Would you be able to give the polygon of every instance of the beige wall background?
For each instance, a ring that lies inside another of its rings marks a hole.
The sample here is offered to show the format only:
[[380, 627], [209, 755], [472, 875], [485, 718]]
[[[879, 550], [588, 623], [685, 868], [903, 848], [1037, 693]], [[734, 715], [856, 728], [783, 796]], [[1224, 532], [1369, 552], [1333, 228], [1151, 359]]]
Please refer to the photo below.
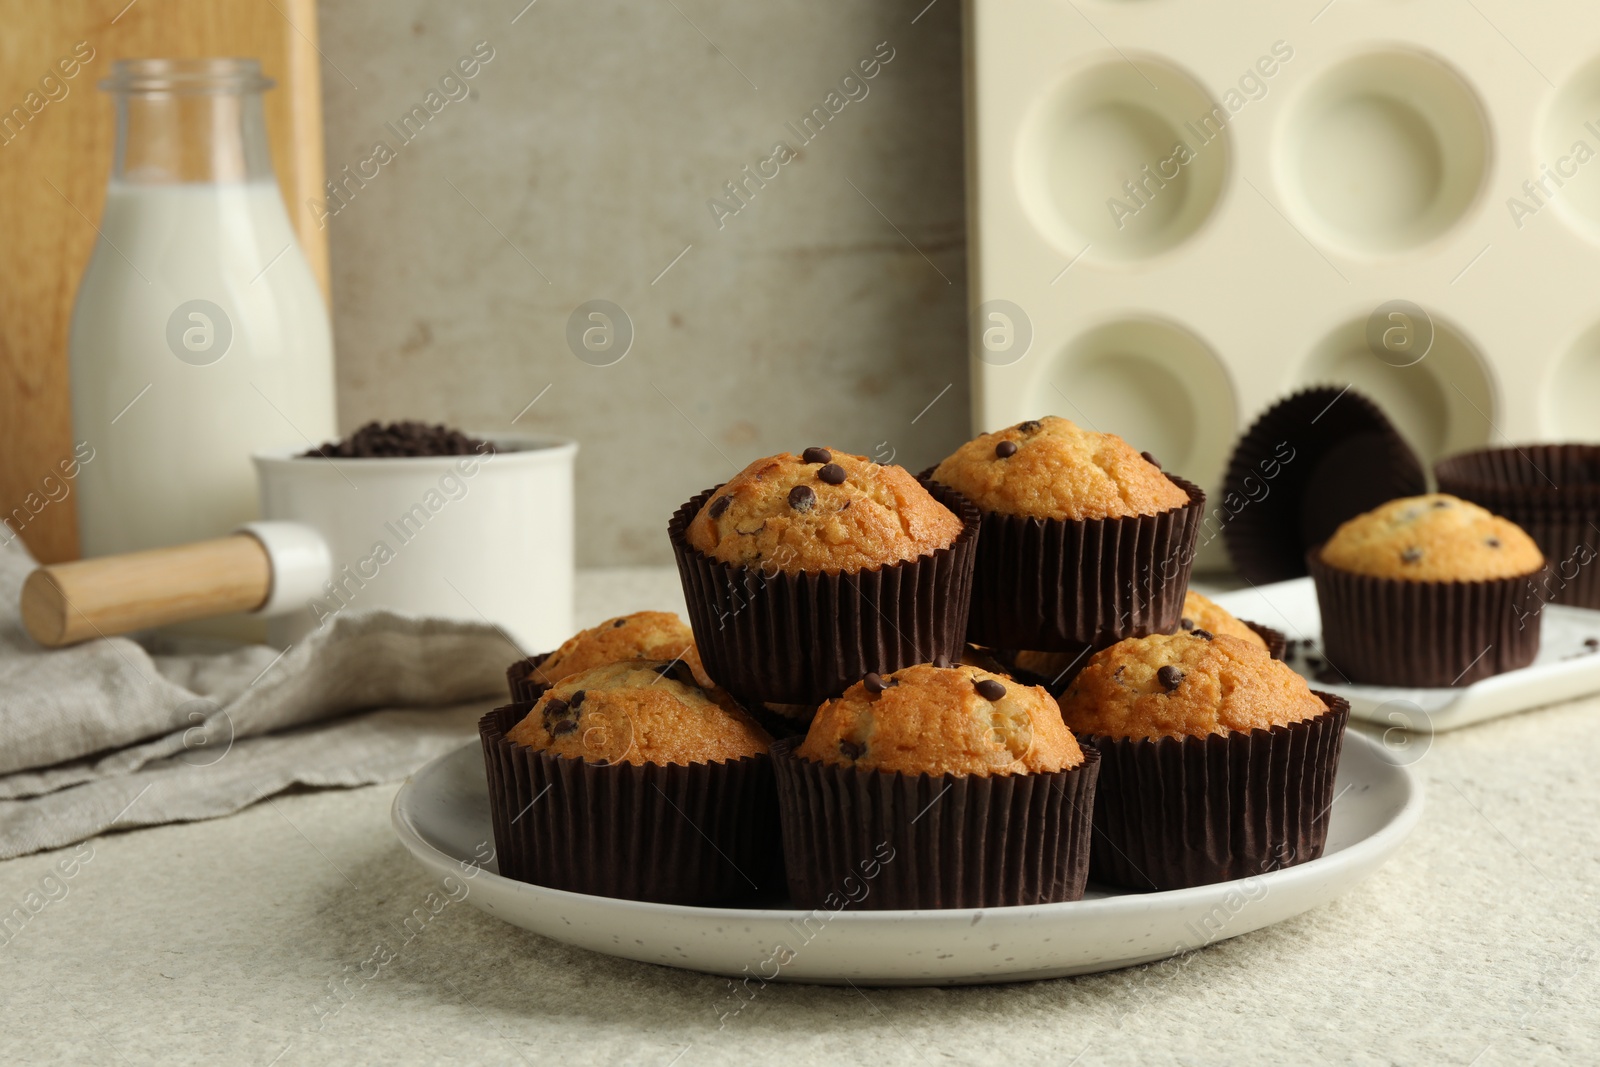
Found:
[[[479, 430], [519, 430], [577, 438], [579, 565], [667, 563], [665, 523], [677, 505], [760, 455], [821, 443], [918, 468], [936, 461], [968, 435], [960, 4], [678, 0], [504, 0], [492, 3], [323, 1], [320, 14], [328, 171], [377, 174], [328, 206], [341, 426], [347, 430], [371, 418], [421, 417]], [[598, 298], [623, 307], [635, 330], [631, 351], [613, 366], [592, 366], [570, 352], [565, 333], [574, 308]], [[783, 140], [797, 155], [720, 226], [706, 203], [763, 161]], [[791, 130], [864, 60], [893, 54], [807, 145]], [[445, 102], [409, 143], [390, 128], [433, 91]], [[494, 52], [463, 90], [440, 80], [481, 41]], [[380, 140], [394, 153], [387, 163], [369, 163]]]

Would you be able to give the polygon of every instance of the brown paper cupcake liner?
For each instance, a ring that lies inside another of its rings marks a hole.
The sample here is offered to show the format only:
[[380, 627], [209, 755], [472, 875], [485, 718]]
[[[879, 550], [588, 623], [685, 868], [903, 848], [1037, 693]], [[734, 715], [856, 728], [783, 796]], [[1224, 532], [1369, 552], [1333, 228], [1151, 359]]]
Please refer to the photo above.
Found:
[[841, 900], [858, 909], [988, 908], [1081, 899], [1089, 871], [1089, 843], [1100, 756], [1086, 748], [1084, 763], [1070, 770], [1051, 773], [990, 776], [920, 775], [858, 770], [799, 758], [793, 754], [794, 741], [773, 745], [789, 890], [796, 907], [836, 906]]
[[775, 739], [804, 737], [818, 708], [811, 705], [794, 705], [756, 703], [745, 706], [749, 714]]
[[675, 904], [710, 904], [749, 895], [778, 883], [781, 852], [771, 760], [765, 756], [690, 765], [604, 765], [550, 754], [511, 742], [505, 735], [532, 706], [524, 701], [493, 710], [479, 721], [487, 774], [491, 815], [500, 874], [514, 879], [578, 893]]
[[1427, 486], [1426, 472], [1413, 451], [1375, 402], [1348, 387], [1331, 386], [1308, 389], [1282, 400], [1260, 416], [1234, 447], [1220, 495], [1205, 523], [1204, 541], [1220, 533], [1235, 570], [1254, 584], [1264, 584], [1305, 575], [1305, 550], [1326, 540], [1342, 522], [1392, 499], [1424, 493]]
[[1205, 502], [1202, 489], [1170, 474], [1168, 478], [1189, 494], [1190, 503], [1156, 515], [1084, 520], [1044, 520], [983, 511], [972, 581], [972, 603], [966, 636], [971, 642], [992, 648], [1079, 651], [1086, 645], [1099, 647], [1125, 637], [1170, 631], [1178, 625]]
[[516, 661], [507, 668], [506, 674], [511, 700], [515, 702], [535, 702], [550, 688], [549, 684], [536, 679], [535, 672], [552, 653], [545, 653]]
[[1179, 889], [1254, 876], [1319, 857], [1325, 847], [1336, 773], [1350, 705], [1341, 697], [1314, 691], [1330, 710], [1314, 719], [1268, 729], [1199, 738], [1117, 739], [1099, 736], [1079, 738], [1103, 757], [1094, 808], [1090, 877], [1096, 883], [1142, 891]]
[[852, 573], [787, 573], [725, 564], [691, 547], [686, 538], [688, 525], [719, 486], [697, 495], [674, 514], [668, 531], [675, 553], [696, 644], [707, 673], [743, 703], [817, 704], [840, 693], [868, 672], [887, 673], [913, 664], [959, 659], [964, 647], [974, 554], [980, 527], [979, 510], [958, 493], [943, 486], [926, 486], [935, 498], [963, 520], [963, 529], [952, 544], [915, 559]]
[[1280, 631], [1248, 620], [1239, 620], [1247, 627], [1257, 634], [1265, 643], [1271, 658], [1282, 661], [1286, 659], [1288, 643], [1287, 635]]
[[1519, 525], [1534, 539], [1550, 566], [1545, 600], [1588, 608], [1600, 608], [1600, 445], [1553, 444], [1482, 450], [1447, 458], [1434, 467], [1440, 491], [1469, 500]]
[[1360, 684], [1405, 687], [1460, 687], [1532, 663], [1539, 649], [1541, 611], [1548, 567], [1529, 575], [1481, 581], [1411, 581], [1354, 574], [1322, 563], [1319, 547], [1307, 553], [1307, 565], [1314, 579], [1321, 616], [1323, 657], [1335, 673]]

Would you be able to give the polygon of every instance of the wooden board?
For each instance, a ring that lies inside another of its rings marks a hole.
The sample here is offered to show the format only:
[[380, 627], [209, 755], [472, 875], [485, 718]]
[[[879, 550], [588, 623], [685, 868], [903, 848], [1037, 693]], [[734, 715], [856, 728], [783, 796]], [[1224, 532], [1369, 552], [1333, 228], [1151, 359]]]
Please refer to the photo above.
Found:
[[[112, 155], [114, 122], [111, 100], [95, 86], [109, 75], [113, 60], [128, 57], [251, 56], [278, 85], [266, 95], [266, 120], [277, 177], [311, 267], [328, 295], [327, 236], [302, 205], [321, 193], [324, 179], [316, 0], [0, 0], [0, 187], [0, 516], [21, 516], [9, 520], [41, 563], [78, 557], [75, 503], [59, 464], [73, 455], [68, 364], [69, 322], [77, 284], [94, 245]], [[71, 79], [62, 78], [56, 61], [76, 56], [90, 57]]]

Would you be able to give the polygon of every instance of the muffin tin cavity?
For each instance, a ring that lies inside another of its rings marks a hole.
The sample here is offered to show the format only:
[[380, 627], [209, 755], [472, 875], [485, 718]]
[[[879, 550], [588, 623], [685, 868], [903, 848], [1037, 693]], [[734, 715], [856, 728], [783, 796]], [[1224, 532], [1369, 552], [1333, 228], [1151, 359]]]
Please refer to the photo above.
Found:
[[1516, 220], [1525, 224], [1548, 203], [1555, 203], [1559, 216], [1591, 240], [1600, 241], [1600, 57], [1584, 66], [1560, 87], [1545, 111], [1537, 131], [1538, 170], [1527, 175], [1527, 185], [1512, 192], [1521, 201]]
[[1600, 420], [1596, 414], [1600, 399], [1600, 322], [1583, 334], [1562, 353], [1544, 385], [1544, 418], [1558, 439], [1587, 442], [1600, 441]]
[[1032, 112], [1019, 141], [1016, 171], [1021, 199], [1034, 224], [1068, 256], [1082, 255], [1091, 262], [1125, 262], [1145, 260], [1180, 244], [1198, 230], [1215, 209], [1229, 171], [1231, 150], [1226, 114], [1194, 79], [1169, 63], [1149, 57], [1100, 56], [1059, 82]]
[[1032, 392], [1039, 398], [1039, 412], [1057, 414], [1099, 431], [1116, 433], [1156, 456], [1166, 470], [1182, 474], [1202, 484], [1215, 484], [1231, 446], [1238, 415], [1230, 375], [1208, 346], [1193, 334], [1171, 323], [1154, 319], [1122, 319], [1097, 326], [1075, 338], [1044, 367], [1044, 378]]
[[1427, 464], [1447, 454], [1488, 444], [1497, 418], [1495, 394], [1483, 362], [1463, 335], [1447, 322], [1435, 321], [1432, 347], [1421, 361], [1408, 366], [1394, 366], [1376, 357], [1368, 346], [1365, 319], [1358, 318], [1341, 325], [1314, 347], [1300, 370], [1300, 383], [1348, 385], [1376, 401]]
[[1470, 210], [1483, 186], [1490, 159], [1490, 138], [1482, 108], [1472, 90], [1444, 63], [1418, 52], [1394, 50], [1360, 55], [1327, 68], [1302, 90], [1283, 118], [1276, 148], [1279, 186], [1295, 222], [1325, 245], [1359, 256], [1380, 256], [1414, 249], [1443, 234]]

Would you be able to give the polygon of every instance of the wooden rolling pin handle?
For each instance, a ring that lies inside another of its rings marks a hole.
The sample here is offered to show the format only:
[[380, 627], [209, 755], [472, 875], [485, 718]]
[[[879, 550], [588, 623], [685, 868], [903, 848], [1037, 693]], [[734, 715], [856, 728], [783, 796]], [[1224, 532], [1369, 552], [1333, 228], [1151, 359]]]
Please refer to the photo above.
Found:
[[165, 548], [41, 567], [31, 573], [24, 584], [21, 601], [22, 618], [29, 635], [42, 646], [55, 647], [155, 626], [259, 608], [266, 602], [272, 586], [272, 568], [266, 548], [255, 537], [241, 533], [218, 539]]

